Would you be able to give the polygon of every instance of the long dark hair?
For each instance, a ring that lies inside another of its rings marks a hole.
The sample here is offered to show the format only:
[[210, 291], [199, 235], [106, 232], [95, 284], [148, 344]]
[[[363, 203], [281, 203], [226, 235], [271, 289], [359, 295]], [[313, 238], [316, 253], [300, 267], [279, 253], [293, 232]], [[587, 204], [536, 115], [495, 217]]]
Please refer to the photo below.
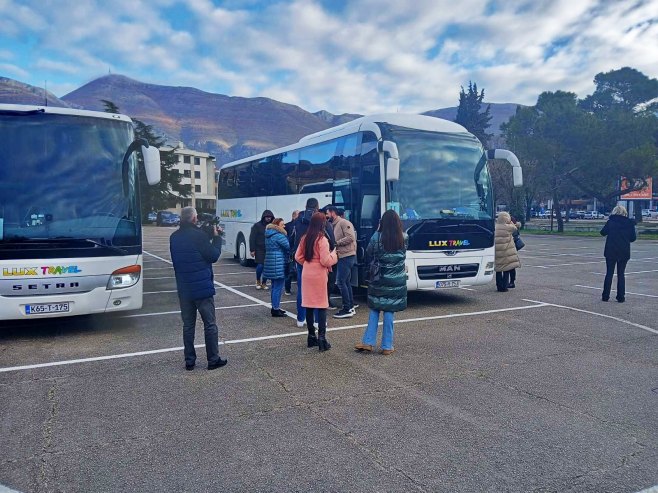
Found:
[[304, 245], [304, 257], [306, 261], [311, 261], [313, 257], [315, 243], [323, 234], [326, 218], [325, 214], [316, 211], [312, 216], [306, 233], [301, 240]]
[[404, 239], [402, 225], [401, 221], [397, 213], [393, 210], [387, 210], [381, 218], [378, 229], [381, 234], [381, 240], [384, 251], [393, 252], [399, 250], [404, 249]]

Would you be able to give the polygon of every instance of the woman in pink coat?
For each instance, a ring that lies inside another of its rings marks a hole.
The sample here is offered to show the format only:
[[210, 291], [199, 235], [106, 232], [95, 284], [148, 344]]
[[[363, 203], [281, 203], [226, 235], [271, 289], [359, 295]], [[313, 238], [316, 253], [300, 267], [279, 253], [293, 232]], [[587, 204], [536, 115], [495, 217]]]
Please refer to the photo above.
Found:
[[[312, 217], [306, 233], [301, 239], [294, 259], [303, 266], [302, 275], [302, 307], [306, 308], [306, 319], [308, 331], [307, 347], [318, 346], [321, 352], [330, 349], [330, 345], [326, 339], [326, 314], [328, 306], [328, 297], [327, 290], [328, 272], [337, 262], [336, 250], [329, 251], [329, 243], [324, 234], [324, 228], [326, 220], [325, 214], [316, 211]], [[314, 323], [314, 309], [317, 309], [318, 317], [318, 336], [316, 339]]]

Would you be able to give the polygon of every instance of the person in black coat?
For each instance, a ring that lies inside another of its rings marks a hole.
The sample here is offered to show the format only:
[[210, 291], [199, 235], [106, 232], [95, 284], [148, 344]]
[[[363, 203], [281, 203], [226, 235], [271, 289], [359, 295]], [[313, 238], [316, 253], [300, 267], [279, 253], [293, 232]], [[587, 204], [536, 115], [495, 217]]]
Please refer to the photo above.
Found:
[[609, 299], [614, 272], [616, 265], [617, 271], [617, 293], [616, 297], [617, 301], [621, 303], [625, 301], [625, 282], [624, 273], [626, 265], [630, 257], [630, 244], [636, 240], [635, 222], [628, 218], [628, 214], [626, 208], [618, 205], [613, 210], [607, 222], [600, 232], [601, 236], [607, 236], [605, 246], [604, 253], [607, 268], [602, 296], [602, 301], [607, 302]]
[[204, 325], [204, 333], [208, 365], [208, 369], [212, 370], [225, 365], [228, 360], [220, 358], [218, 348], [218, 329], [216, 324], [214, 299], [215, 289], [212, 265], [217, 261], [221, 253], [221, 239], [218, 228], [214, 226], [212, 239], [208, 234], [197, 227], [197, 211], [192, 207], [186, 207], [181, 210], [180, 227], [170, 237], [170, 251], [175, 275], [183, 325], [184, 354], [186, 370], [194, 370], [196, 359], [194, 341], [197, 311], [201, 314]]
[[266, 283], [267, 279], [265, 277], [261, 278], [264, 266], [266, 248], [265, 243], [265, 228], [271, 223], [274, 218], [273, 214], [270, 210], [266, 210], [262, 213], [261, 220], [253, 225], [250, 232], [249, 243], [251, 255], [254, 256], [256, 265], [256, 289], [268, 289]]

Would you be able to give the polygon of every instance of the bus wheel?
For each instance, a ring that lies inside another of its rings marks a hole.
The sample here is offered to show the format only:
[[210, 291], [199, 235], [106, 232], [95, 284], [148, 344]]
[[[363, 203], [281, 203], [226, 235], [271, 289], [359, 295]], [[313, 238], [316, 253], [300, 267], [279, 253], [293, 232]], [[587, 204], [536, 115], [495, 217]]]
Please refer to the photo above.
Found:
[[238, 258], [241, 266], [247, 266], [251, 263], [247, 256], [247, 250], [246, 243], [244, 238], [241, 234], [238, 240]]

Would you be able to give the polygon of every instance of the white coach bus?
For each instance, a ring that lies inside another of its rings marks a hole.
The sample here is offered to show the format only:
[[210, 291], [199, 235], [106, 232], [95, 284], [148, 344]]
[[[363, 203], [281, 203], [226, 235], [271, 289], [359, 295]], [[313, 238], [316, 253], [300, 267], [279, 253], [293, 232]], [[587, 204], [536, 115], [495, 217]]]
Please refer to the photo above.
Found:
[[138, 177], [138, 151], [142, 156], [149, 185], [160, 181], [160, 157], [157, 149], [141, 141], [135, 141], [132, 121], [124, 115], [59, 108], [2, 104], [0, 108], [0, 320], [66, 316], [135, 309], [142, 307], [142, 241]]
[[476, 137], [454, 122], [421, 115], [384, 114], [364, 117], [305, 137], [295, 144], [223, 165], [219, 174], [217, 214], [222, 220], [225, 231], [225, 251], [232, 252], [245, 265], [250, 259], [248, 240], [251, 226], [260, 219], [263, 210], [270, 209], [277, 216], [289, 221], [293, 210], [303, 210], [308, 197], [317, 198], [321, 207], [332, 204], [345, 210], [346, 217], [356, 226], [358, 246], [359, 285], [366, 283], [365, 249], [384, 211], [391, 208], [399, 213], [409, 240], [406, 262], [409, 290], [450, 288], [488, 283], [494, 276], [494, 205], [491, 182], [487, 164], [487, 159], [505, 159], [512, 165], [515, 186], [522, 186], [522, 170], [514, 153], [499, 149], [486, 151]]

